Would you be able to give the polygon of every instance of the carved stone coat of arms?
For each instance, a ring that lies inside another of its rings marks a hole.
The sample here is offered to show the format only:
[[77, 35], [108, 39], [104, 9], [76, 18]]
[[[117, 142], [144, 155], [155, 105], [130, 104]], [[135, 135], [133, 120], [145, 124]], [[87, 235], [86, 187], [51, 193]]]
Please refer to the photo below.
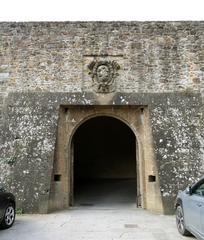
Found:
[[96, 92], [103, 93], [107, 93], [114, 92], [115, 90], [115, 80], [118, 75], [118, 71], [120, 68], [119, 64], [115, 61], [92, 61], [88, 66], [90, 73], [91, 76], [93, 81], [93, 85]]

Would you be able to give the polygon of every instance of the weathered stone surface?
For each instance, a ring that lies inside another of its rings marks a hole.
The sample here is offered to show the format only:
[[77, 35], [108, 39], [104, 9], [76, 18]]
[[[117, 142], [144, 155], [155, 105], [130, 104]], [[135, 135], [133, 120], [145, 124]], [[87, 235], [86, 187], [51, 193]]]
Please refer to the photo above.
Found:
[[2, 56], [1, 59], [1, 66], [6, 67], [10, 74], [9, 81], [6, 83], [11, 90], [18, 91], [24, 90], [47, 91], [61, 91], [70, 92], [80, 91], [88, 85], [88, 81], [82, 81], [87, 78], [88, 69], [84, 69], [83, 63], [85, 59], [93, 57], [105, 60], [108, 59], [122, 61], [120, 78], [117, 87], [118, 91], [139, 92], [159, 92], [179, 90], [184, 91], [187, 89], [198, 90], [202, 87], [201, 84], [203, 77], [203, 48], [202, 48], [204, 36], [203, 32], [204, 22], [128, 22], [130, 23], [123, 22], [113, 23], [109, 22], [99, 23], [95, 22], [83, 23], [71, 22], [69, 23], [0, 23], [0, 29], [1, 35], [0, 39]]
[[[177, 190], [196, 180], [204, 173], [203, 99], [204, 91], [204, 54], [203, 50], [204, 42], [204, 22], [57, 22], [43, 22], [41, 23], [0, 23], [0, 110], [1, 114], [0, 147], [0, 181], [16, 194], [18, 206], [25, 212], [46, 212], [48, 208], [48, 203], [52, 177], [53, 163], [59, 117], [60, 106], [78, 106], [101, 105], [122, 107], [127, 106], [144, 106], [148, 108], [150, 116], [155, 158], [158, 170], [161, 191], [164, 207], [166, 213], [171, 212]], [[93, 89], [93, 82], [87, 65], [94, 61], [116, 61], [120, 66], [113, 93], [96, 93]]]

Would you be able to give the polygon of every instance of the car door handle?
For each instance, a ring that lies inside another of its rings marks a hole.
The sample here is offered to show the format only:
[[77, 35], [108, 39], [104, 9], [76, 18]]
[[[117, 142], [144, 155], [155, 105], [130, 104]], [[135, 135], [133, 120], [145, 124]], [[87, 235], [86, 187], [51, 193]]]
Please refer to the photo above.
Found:
[[197, 206], [200, 207], [203, 205], [200, 203], [198, 203]]

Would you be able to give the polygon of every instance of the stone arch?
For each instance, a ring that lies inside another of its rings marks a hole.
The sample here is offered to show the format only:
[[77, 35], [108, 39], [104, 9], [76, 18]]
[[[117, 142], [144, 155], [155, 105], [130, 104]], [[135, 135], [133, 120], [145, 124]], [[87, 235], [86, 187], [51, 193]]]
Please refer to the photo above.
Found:
[[85, 117], [78, 122], [74, 128], [71, 134], [70, 141], [69, 140], [69, 145], [71, 144], [72, 138], [75, 133], [80, 126], [87, 121], [93, 118], [103, 116], [111, 117], [117, 119], [122, 122], [130, 128], [135, 135], [135, 136], [138, 142], [140, 137], [139, 135], [136, 128], [134, 128], [134, 126], [129, 124], [127, 120], [124, 118], [116, 114], [112, 113], [107, 113], [105, 110], [104, 112], [98, 113], [93, 113]]
[[[73, 194], [71, 194], [72, 198], [70, 201], [71, 205], [75, 205], [77, 201], [76, 193], [78, 188], [83, 193], [80, 201], [92, 201], [97, 205], [97, 199], [99, 204], [104, 204], [98, 199], [93, 197], [98, 194], [102, 194], [110, 204], [117, 203], [131, 203], [140, 207], [140, 198], [138, 202], [137, 198], [140, 184], [139, 183], [137, 155], [138, 147], [136, 136], [133, 130], [129, 127], [127, 122], [114, 114], [104, 114], [102, 113], [89, 116], [80, 122], [73, 131], [72, 136], [70, 139], [73, 149], [73, 161], [69, 161], [75, 163], [70, 168], [70, 176], [75, 181], [70, 181], [70, 188]], [[90, 142], [92, 137], [91, 148], [87, 141], [86, 135], [89, 135], [89, 140]], [[98, 187], [102, 187], [104, 191], [98, 191]], [[118, 190], [120, 193], [120, 198], [117, 199]], [[90, 196], [93, 198], [82, 196], [85, 194]], [[89, 168], [85, 168], [88, 164]], [[105, 193], [109, 195], [107, 198]], [[104, 148], [101, 149], [102, 144]], [[120, 145], [119, 149], [117, 145]]]
[[128, 126], [135, 135], [137, 142], [137, 163], [138, 173], [137, 173], [139, 185], [137, 188], [139, 189], [140, 204], [142, 208], [149, 209], [158, 212], [163, 212], [163, 207], [161, 197], [159, 178], [157, 170], [157, 166], [154, 155], [154, 151], [151, 128], [149, 117], [148, 107], [135, 106], [133, 107], [93, 106], [64, 106], [60, 108], [57, 138], [53, 170], [53, 174], [51, 186], [50, 202], [49, 207], [50, 211], [54, 209], [59, 209], [70, 208], [73, 191], [72, 187], [73, 175], [73, 149], [72, 138], [79, 127], [88, 120], [98, 116], [108, 116], [119, 120]]

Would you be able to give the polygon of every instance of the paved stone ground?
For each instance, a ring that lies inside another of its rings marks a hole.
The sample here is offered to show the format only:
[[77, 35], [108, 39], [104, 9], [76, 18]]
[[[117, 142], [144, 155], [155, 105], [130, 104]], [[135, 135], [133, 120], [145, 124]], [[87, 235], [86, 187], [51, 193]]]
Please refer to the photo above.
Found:
[[63, 211], [46, 215], [19, 215], [16, 217], [16, 221], [12, 228], [0, 231], [0, 240], [35, 240], [33, 239], [42, 240], [52, 240], [50, 239], [62, 240], [129, 240], [135, 239], [141, 240], [180, 240], [185, 239], [190, 240], [195, 238], [180, 236], [176, 228], [174, 216], [168, 216], [158, 215], [142, 209], [132, 209], [123, 207], [121, 208], [107, 208], [85, 207], [78, 207], [70, 210]]

